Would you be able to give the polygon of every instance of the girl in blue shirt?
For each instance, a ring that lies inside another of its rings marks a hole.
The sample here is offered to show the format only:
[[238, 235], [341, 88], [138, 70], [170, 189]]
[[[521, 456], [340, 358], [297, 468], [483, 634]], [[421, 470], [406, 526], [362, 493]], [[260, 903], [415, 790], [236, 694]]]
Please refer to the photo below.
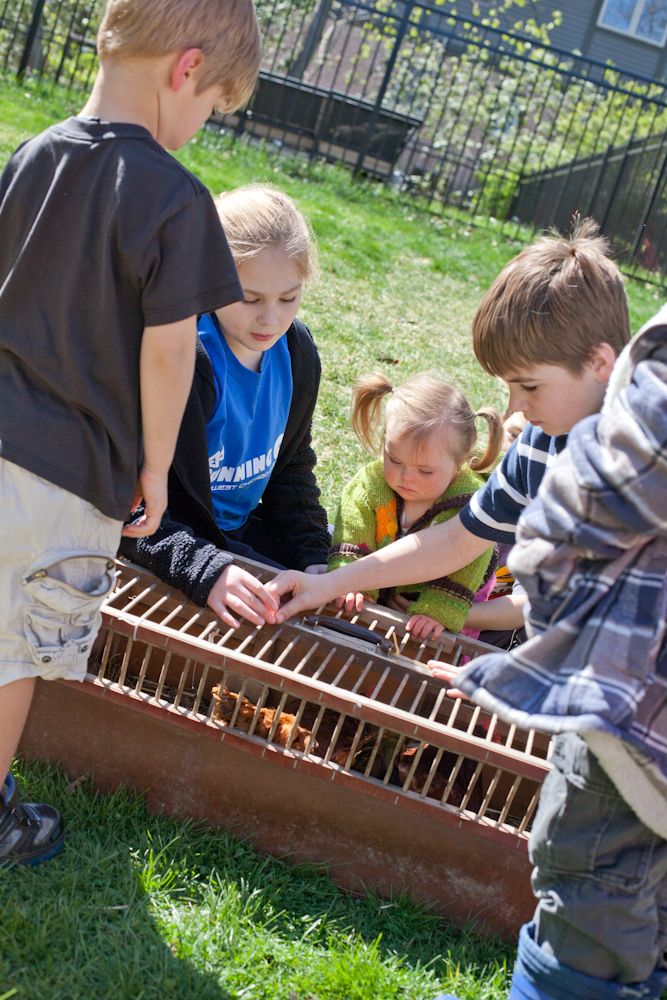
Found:
[[156, 536], [138, 541], [128, 555], [203, 606], [207, 605], [228, 624], [237, 624], [239, 615], [257, 624], [273, 620], [274, 607], [256, 579], [233, 563], [233, 554], [309, 572], [325, 572], [329, 540], [326, 514], [320, 503], [314, 468], [316, 460], [311, 444], [311, 425], [321, 371], [318, 353], [308, 328], [296, 318], [304, 285], [317, 269], [316, 248], [308, 223], [287, 195], [269, 185], [248, 185], [220, 196], [216, 203], [243, 289], [243, 300], [198, 317], [199, 340], [195, 376], [170, 476], [168, 511]]

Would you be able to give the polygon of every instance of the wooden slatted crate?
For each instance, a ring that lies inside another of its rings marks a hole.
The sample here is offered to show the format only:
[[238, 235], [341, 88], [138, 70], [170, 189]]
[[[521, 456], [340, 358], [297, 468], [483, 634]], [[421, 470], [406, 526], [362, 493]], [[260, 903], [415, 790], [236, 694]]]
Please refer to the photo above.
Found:
[[[548, 769], [548, 738], [507, 725], [465, 700], [450, 696], [425, 665], [432, 657], [456, 664], [489, 649], [481, 642], [445, 633], [438, 641], [418, 643], [404, 630], [405, 616], [372, 604], [348, 621], [332, 607], [276, 626], [227, 628], [207, 609], [199, 608], [143, 570], [119, 562], [117, 586], [103, 608], [103, 623], [84, 684], [40, 682], [21, 747], [27, 755], [60, 761], [72, 776], [89, 773], [103, 790], [125, 784], [144, 792], [152, 808], [213, 823], [250, 838], [257, 847], [296, 860], [325, 861], [338, 884], [357, 891], [370, 885], [386, 896], [400, 891], [433, 904], [459, 924], [469, 920], [511, 936], [532, 909], [526, 844], [542, 781]], [[274, 571], [247, 561], [244, 566], [266, 581]]]

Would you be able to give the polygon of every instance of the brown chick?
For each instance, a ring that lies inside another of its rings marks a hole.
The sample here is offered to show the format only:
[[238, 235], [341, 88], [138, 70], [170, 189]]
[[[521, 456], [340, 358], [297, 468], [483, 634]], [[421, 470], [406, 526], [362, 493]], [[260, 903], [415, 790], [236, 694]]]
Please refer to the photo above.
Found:
[[[228, 724], [232, 717], [239, 695], [217, 685], [212, 690], [212, 697], [215, 703], [212, 718]], [[282, 712], [279, 716], [278, 722], [272, 741], [283, 747], [287, 747], [297, 718], [291, 714]], [[241, 703], [233, 726], [245, 732], [249, 731], [257, 707], [246, 698], [241, 696]], [[254, 734], [267, 739], [275, 720], [276, 710], [267, 707], [260, 709]], [[311, 736], [311, 731], [301, 726], [296, 726], [290, 747], [304, 752]]]

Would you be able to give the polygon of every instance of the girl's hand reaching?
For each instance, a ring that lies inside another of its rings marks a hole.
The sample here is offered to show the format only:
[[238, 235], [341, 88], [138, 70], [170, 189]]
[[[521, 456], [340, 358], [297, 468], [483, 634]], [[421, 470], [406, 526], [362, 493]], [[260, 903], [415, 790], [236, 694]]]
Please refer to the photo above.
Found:
[[275, 624], [278, 601], [253, 575], [231, 563], [224, 570], [214, 585], [209, 595], [207, 604], [223, 622], [233, 628], [238, 628], [240, 623], [231, 611], [255, 625]]
[[412, 615], [408, 621], [406, 626], [406, 630], [411, 633], [412, 637], [423, 639], [432, 638], [436, 639], [441, 635], [444, 630], [444, 626], [439, 622], [425, 615]]

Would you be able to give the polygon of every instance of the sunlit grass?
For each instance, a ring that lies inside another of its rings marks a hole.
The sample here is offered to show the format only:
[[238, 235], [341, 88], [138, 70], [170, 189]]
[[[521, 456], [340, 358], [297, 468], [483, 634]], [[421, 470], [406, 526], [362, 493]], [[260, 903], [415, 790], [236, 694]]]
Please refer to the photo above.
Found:
[[49, 766], [16, 767], [33, 797], [56, 803], [67, 817], [68, 837], [66, 852], [50, 863], [35, 869], [2, 870], [0, 881], [1, 940], [0, 945], [0, 995], [14, 993], [21, 1000], [127, 1000], [255, 998], [270, 1000], [427, 1000], [442, 990], [455, 991], [464, 1000], [499, 1000], [506, 992], [513, 947], [455, 930], [434, 914], [403, 899], [386, 901], [369, 894], [362, 899], [336, 890], [322, 867], [295, 867], [253, 851], [252, 847], [226, 834], [149, 814], [139, 799], [124, 791], [102, 797], [89, 784], [68, 785], [66, 777]]

